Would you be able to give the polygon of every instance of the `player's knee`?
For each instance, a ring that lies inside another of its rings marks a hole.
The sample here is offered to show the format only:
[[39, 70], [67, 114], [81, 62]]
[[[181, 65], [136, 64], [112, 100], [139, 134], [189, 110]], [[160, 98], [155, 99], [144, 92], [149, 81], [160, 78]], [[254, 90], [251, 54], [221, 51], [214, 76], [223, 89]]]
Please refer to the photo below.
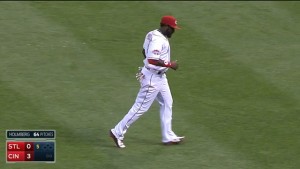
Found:
[[171, 100], [165, 101], [164, 106], [170, 108], [172, 108], [173, 103], [173, 99], [169, 99]]

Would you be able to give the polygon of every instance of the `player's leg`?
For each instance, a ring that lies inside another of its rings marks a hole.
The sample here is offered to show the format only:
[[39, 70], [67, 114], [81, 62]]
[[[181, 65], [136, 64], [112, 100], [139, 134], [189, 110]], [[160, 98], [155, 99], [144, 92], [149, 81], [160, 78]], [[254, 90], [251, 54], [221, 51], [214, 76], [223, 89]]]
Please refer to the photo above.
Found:
[[122, 140], [124, 139], [124, 135], [129, 127], [133, 123], [148, 110], [151, 106], [158, 93], [158, 86], [156, 82], [155, 81], [155, 77], [151, 76], [148, 76], [142, 84], [138, 94], [136, 98], [135, 102], [132, 107], [120, 122], [115, 126], [114, 130], [115, 134], [118, 139]]
[[162, 142], [166, 143], [169, 142], [176, 141], [180, 141], [179, 137], [173, 132], [172, 127], [172, 112], [173, 100], [169, 86], [168, 82], [166, 78], [164, 78], [161, 85], [160, 91], [157, 96], [157, 98], [156, 98], [160, 105], [160, 116], [161, 124], [162, 138]]
[[[167, 105], [161, 93], [159, 92], [156, 99], [158, 101], [160, 108], [160, 114], [161, 130], [162, 138], [162, 142], [166, 142], [172, 139], [172, 136], [171, 138], [169, 133], [168, 135], [168, 127], [169, 128], [171, 127], [170, 120], [173, 117], [167, 117], [165, 113], [165, 110], [170, 108], [165, 108], [168, 107], [168, 103]], [[169, 129], [171, 132], [172, 130]]]

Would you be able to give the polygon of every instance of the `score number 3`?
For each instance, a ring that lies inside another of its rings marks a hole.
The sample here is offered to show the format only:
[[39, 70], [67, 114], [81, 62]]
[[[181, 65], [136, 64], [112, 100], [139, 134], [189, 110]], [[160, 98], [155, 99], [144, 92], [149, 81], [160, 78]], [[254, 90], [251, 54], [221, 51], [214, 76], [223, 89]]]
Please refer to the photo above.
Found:
[[27, 155], [27, 159], [31, 159], [31, 154], [29, 152]]

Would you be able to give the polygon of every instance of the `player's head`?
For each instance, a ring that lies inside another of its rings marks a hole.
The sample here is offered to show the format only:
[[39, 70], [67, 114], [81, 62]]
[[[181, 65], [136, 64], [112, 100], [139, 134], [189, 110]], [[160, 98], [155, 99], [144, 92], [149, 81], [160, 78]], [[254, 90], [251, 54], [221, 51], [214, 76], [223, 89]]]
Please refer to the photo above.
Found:
[[171, 16], [163, 16], [161, 19], [160, 24], [161, 30], [162, 30], [164, 35], [165, 35], [169, 38], [171, 38], [172, 35], [175, 31], [175, 29], [181, 29], [181, 28], [177, 26], [177, 21], [175, 17]]

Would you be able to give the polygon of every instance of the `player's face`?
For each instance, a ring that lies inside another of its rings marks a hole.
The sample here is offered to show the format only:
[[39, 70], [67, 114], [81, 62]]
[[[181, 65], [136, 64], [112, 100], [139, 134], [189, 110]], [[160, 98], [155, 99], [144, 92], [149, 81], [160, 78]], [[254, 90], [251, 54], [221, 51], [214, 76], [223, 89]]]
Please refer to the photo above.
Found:
[[169, 38], [171, 38], [172, 35], [175, 31], [175, 29], [169, 26], [168, 27], [166, 31], [166, 36]]

